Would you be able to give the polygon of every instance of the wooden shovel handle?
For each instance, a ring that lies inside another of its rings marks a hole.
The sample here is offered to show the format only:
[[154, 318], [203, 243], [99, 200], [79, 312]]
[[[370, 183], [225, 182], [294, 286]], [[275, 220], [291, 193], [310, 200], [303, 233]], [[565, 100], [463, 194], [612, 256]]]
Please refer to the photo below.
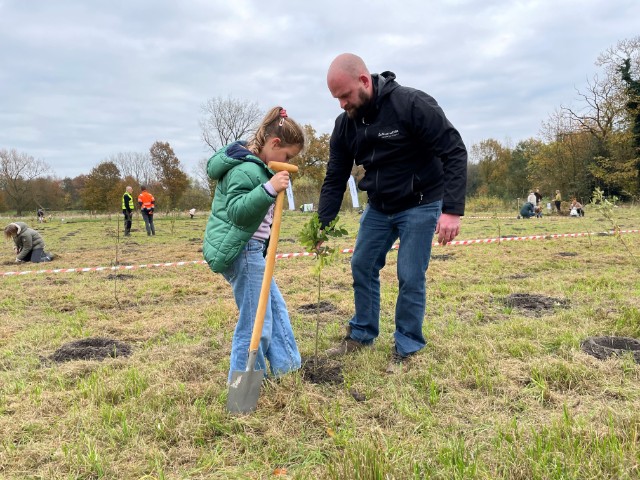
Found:
[[[249, 353], [258, 349], [262, 333], [267, 304], [269, 297], [271, 280], [273, 275], [276, 254], [279, 237], [284, 198], [284, 190], [277, 194], [274, 210], [274, 215], [271, 229], [271, 233], [266, 258], [266, 262], [257, 310], [249, 348]], [[278, 171], [285, 170], [294, 173], [298, 171], [298, 167], [290, 164], [278, 162], [270, 162], [268, 166], [273, 170]]]

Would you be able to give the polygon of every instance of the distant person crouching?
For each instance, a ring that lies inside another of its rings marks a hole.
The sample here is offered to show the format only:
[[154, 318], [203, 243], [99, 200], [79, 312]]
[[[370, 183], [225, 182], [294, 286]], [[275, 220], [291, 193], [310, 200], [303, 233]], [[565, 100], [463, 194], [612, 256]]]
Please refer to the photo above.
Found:
[[533, 204], [529, 202], [525, 202], [521, 208], [520, 210], [520, 214], [517, 218], [530, 218], [534, 216], [535, 214], [535, 208]]
[[4, 234], [7, 239], [11, 238], [15, 244], [14, 251], [17, 255], [16, 259], [16, 263], [26, 262], [30, 261], [34, 263], [47, 262], [52, 260], [53, 256], [52, 254], [45, 252], [45, 244], [41, 235], [35, 230], [29, 227], [24, 222], [16, 222], [6, 226], [4, 230]]

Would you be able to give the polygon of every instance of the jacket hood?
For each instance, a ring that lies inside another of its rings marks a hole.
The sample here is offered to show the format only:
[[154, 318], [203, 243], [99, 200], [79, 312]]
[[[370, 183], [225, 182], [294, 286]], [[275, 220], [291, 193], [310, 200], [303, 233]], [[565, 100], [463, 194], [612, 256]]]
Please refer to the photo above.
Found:
[[385, 71], [380, 74], [372, 74], [372, 79], [374, 83], [376, 91], [376, 107], [380, 102], [382, 98], [383, 98], [400, 85], [395, 81], [396, 77], [395, 73], [389, 71]]
[[373, 74], [371, 75], [374, 92], [374, 99], [369, 108], [364, 113], [362, 117], [367, 123], [375, 118], [379, 112], [380, 106], [384, 98], [401, 85], [394, 81], [396, 77], [394, 73], [389, 71], [386, 71], [379, 74]]
[[17, 227], [18, 231], [17, 230], [17, 235], [19, 235], [25, 231], [28, 227], [25, 223], [21, 222], [14, 222], [16, 223], [11, 223], [11, 225], [15, 225]]
[[266, 167], [266, 164], [246, 148], [246, 142], [236, 141], [217, 151], [209, 160], [207, 166], [207, 171], [210, 178], [214, 180], [219, 180], [230, 170], [234, 167], [244, 162], [252, 162]]

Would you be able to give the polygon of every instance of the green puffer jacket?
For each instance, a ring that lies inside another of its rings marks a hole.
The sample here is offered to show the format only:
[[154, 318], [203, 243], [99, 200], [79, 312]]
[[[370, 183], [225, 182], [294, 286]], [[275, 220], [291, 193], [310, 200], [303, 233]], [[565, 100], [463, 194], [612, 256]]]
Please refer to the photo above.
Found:
[[15, 222], [14, 224], [18, 226], [18, 234], [14, 237], [13, 241], [19, 252], [16, 259], [23, 260], [33, 249], [45, 249], [45, 244], [40, 234], [35, 230], [28, 227], [28, 225], [22, 222]]
[[215, 153], [209, 160], [207, 166], [208, 177], [218, 182], [210, 216], [206, 228], [202, 254], [213, 272], [222, 273], [230, 266], [259, 227], [267, 213], [269, 208], [275, 201], [275, 197], [269, 194], [263, 186], [274, 174], [261, 159], [255, 156], [239, 142], [234, 142]]

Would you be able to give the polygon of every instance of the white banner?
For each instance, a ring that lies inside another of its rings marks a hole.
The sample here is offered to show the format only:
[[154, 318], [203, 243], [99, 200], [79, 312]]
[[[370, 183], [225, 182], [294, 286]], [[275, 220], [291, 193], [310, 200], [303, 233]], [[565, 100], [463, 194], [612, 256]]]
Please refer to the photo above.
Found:
[[292, 186], [290, 182], [286, 190], [287, 198], [288, 200], [289, 210], [295, 210], [294, 199], [293, 195]]
[[354, 177], [350, 175], [348, 182], [348, 184], [352, 200], [353, 206], [354, 208], [358, 208], [359, 206], [358, 196], [357, 189]]

